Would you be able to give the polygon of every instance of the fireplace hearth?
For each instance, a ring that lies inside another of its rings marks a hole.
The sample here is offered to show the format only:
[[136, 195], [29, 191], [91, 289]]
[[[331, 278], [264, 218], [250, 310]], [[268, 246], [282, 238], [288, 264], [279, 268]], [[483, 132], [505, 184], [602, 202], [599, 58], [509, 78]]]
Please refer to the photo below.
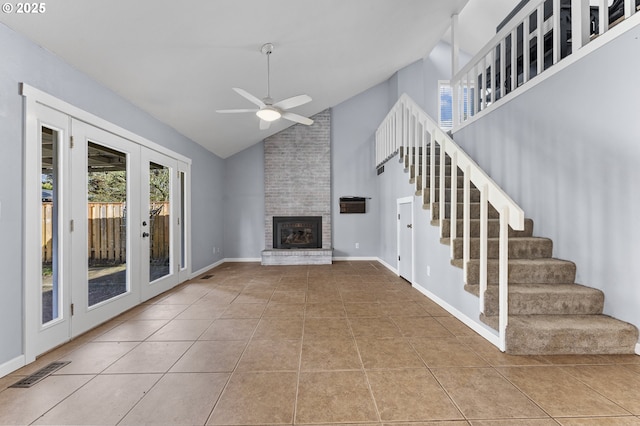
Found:
[[279, 249], [322, 248], [322, 216], [273, 216], [273, 249]]

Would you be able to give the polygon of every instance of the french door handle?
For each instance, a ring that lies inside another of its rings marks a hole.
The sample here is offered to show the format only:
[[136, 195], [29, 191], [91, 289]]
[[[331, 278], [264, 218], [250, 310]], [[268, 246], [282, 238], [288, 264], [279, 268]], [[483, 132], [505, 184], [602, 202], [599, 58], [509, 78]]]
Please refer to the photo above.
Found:
[[407, 228], [412, 228], [412, 224], [407, 224]]
[[142, 235], [143, 238], [149, 237], [150, 234], [147, 232], [143, 232]]

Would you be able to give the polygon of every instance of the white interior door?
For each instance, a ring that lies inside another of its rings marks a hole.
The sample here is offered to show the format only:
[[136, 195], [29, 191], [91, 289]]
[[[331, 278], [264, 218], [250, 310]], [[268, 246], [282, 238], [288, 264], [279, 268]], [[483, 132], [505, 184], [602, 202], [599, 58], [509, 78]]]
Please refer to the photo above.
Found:
[[409, 200], [398, 200], [398, 269], [399, 275], [407, 280], [411, 283], [413, 282], [413, 199]]
[[74, 175], [72, 184], [73, 256], [72, 268], [73, 278], [72, 297], [73, 311], [72, 332], [74, 336], [84, 332], [134, 306], [140, 302], [140, 288], [138, 284], [140, 275], [141, 214], [138, 202], [141, 191], [141, 173], [140, 146], [127, 140], [80, 121], [72, 120], [72, 129], [74, 142], [71, 155]]

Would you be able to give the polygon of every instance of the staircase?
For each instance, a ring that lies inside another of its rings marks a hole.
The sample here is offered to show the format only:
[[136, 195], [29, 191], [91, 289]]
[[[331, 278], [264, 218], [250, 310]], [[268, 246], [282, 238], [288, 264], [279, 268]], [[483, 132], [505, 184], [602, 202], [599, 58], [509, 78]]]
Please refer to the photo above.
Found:
[[[524, 229], [518, 231], [508, 228], [508, 322], [505, 339], [507, 353], [527, 355], [542, 354], [632, 354], [638, 339], [638, 330], [632, 325], [603, 315], [604, 296], [601, 291], [575, 283], [576, 265], [569, 261], [552, 258], [553, 243], [550, 239], [534, 236], [534, 222], [527, 218], [524, 222]], [[410, 182], [416, 186], [416, 195], [422, 196], [424, 209], [432, 208], [432, 225], [441, 226], [441, 242], [452, 247], [452, 265], [463, 269], [463, 203], [457, 203], [456, 218], [451, 218], [451, 158], [446, 156], [445, 200], [440, 200], [439, 191], [435, 191], [435, 200], [431, 203], [429, 186], [422, 188], [422, 159], [423, 147], [431, 147], [426, 144], [418, 147], [399, 147], [400, 156], [410, 177]], [[480, 320], [498, 331], [499, 299], [499, 238], [500, 222], [498, 212], [489, 205], [487, 228], [487, 287], [484, 297], [484, 313], [480, 313]], [[470, 193], [470, 238], [465, 291], [480, 297], [480, 191], [472, 185]], [[440, 184], [439, 145], [436, 145], [435, 188]], [[427, 154], [426, 171], [428, 177], [431, 171], [430, 149], [424, 149]], [[463, 172], [458, 168], [457, 179], [457, 188], [463, 188]], [[440, 222], [440, 202], [445, 202], [445, 218]], [[452, 220], [456, 221], [456, 235], [451, 235]], [[458, 189], [457, 200], [463, 200], [462, 189]]]

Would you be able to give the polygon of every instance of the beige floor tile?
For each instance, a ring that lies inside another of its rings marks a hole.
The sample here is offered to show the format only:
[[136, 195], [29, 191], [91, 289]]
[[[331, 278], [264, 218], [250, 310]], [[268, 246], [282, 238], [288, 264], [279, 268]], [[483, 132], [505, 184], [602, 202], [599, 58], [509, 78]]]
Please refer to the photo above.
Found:
[[452, 333], [439, 323], [437, 319], [432, 317], [390, 317], [400, 330], [405, 337], [453, 337]]
[[551, 418], [546, 418], [544, 419], [515, 419], [501, 420], [497, 419], [485, 420], [473, 420], [470, 422], [471, 426], [556, 426], [559, 424]]
[[486, 361], [455, 338], [415, 338], [410, 340], [411, 344], [427, 365], [429, 367], [485, 367], [490, 365]]
[[631, 364], [640, 365], [640, 355], [632, 354], [623, 354], [619, 355], [601, 355], [604, 361], [617, 364]]
[[227, 309], [228, 305], [216, 304], [193, 304], [186, 309], [174, 318], [178, 320], [197, 319], [206, 319], [213, 320], [219, 318], [224, 312]]
[[5, 389], [17, 382], [27, 376], [23, 375], [18, 375], [14, 373], [13, 373], [11, 374], [10, 374], [0, 378], [0, 392]]
[[306, 312], [305, 314], [307, 318], [346, 318], [346, 313], [345, 308], [341, 302], [337, 303], [307, 303]]
[[303, 343], [302, 350], [301, 371], [316, 370], [343, 370], [362, 369], [363, 367], [353, 338], [349, 337], [335, 338], [323, 338], [305, 337]]
[[97, 376], [83, 387], [81, 391], [73, 394], [52, 409], [33, 424], [56, 425], [68, 424], [83, 425], [115, 424], [123, 418], [132, 407], [140, 401], [153, 385], [160, 379], [161, 375], [157, 374], [124, 374], [120, 375], [103, 375]]
[[285, 372], [249, 372], [245, 373], [234, 373], [215, 407], [207, 424], [236, 425], [260, 425], [276, 423], [292, 423], [293, 417], [296, 391], [297, 373]]
[[374, 422], [379, 420], [371, 394], [364, 373], [359, 371], [341, 371], [337, 372], [300, 372], [299, 386], [296, 410], [296, 423], [309, 423]]
[[159, 301], [157, 304], [166, 304], [187, 305], [191, 305], [204, 296], [204, 294], [178, 290], [173, 292], [166, 297]]
[[442, 316], [447, 317], [452, 315], [447, 311], [431, 300], [424, 296], [420, 297], [416, 300], [431, 316], [437, 317]]
[[257, 290], [242, 292], [233, 300], [232, 304], [243, 303], [267, 303], [270, 299], [273, 293], [273, 289], [269, 290]]
[[344, 304], [346, 312], [348, 317], [352, 318], [363, 317], [379, 317], [384, 316], [380, 303], [376, 302], [366, 302], [364, 303], [346, 303]]
[[223, 305], [230, 304], [238, 296], [240, 292], [234, 289], [230, 289], [216, 288], [195, 302], [194, 305], [204, 304], [209, 305]]
[[271, 298], [271, 302], [286, 303], [306, 303], [306, 291], [302, 290], [283, 290], [279, 288], [273, 294]]
[[465, 419], [432, 375], [427, 369], [390, 370], [384, 371], [371, 371], [367, 373], [380, 416], [383, 421], [415, 421], [438, 420], [460, 420]]
[[217, 319], [212, 324], [199, 338], [199, 340], [249, 340], [258, 325], [259, 319]]
[[474, 368], [463, 367], [459, 368], [442, 368], [431, 370], [437, 379], [467, 419], [546, 418], [546, 414], [513, 385], [492, 368]]
[[396, 422], [390, 423], [383, 423], [382, 426], [467, 426], [470, 424], [466, 421], [436, 421], [432, 422], [418, 422], [404, 423], [400, 422], [400, 423]]
[[404, 338], [383, 338], [357, 337], [356, 341], [365, 369], [411, 368], [423, 368], [426, 366], [413, 348]]
[[476, 335], [477, 336], [458, 336], [458, 340], [466, 345], [486, 361], [493, 366], [540, 366], [549, 365], [549, 362], [542, 356], [524, 356], [512, 355], [500, 352], [496, 347], [481, 337]]
[[610, 366], [584, 366], [566, 367], [562, 369], [568, 373], [633, 414], [640, 415], [640, 374], [630, 373], [628, 369], [621, 365], [612, 365]]
[[389, 318], [383, 317], [376, 318], [350, 318], [349, 320], [353, 333], [356, 337], [360, 336], [375, 337], [402, 337], [401, 333], [398, 327]]
[[455, 336], [477, 336], [478, 334], [472, 329], [456, 318], [452, 316], [440, 316], [434, 318]]
[[224, 319], [233, 318], [260, 318], [266, 307], [266, 303], [235, 303], [228, 306], [228, 307], [220, 317], [220, 318]]
[[263, 317], [301, 318], [305, 313], [305, 304], [298, 303], [296, 304], [292, 303], [288, 303], [270, 302], [267, 306], [263, 314]]
[[194, 343], [175, 364], [169, 372], [230, 372], [234, 370], [246, 346], [246, 341], [221, 341], [199, 341]]
[[636, 426], [640, 425], [640, 418], [632, 416], [625, 417], [606, 417], [584, 418], [557, 418], [556, 420], [563, 426]]
[[214, 322], [211, 320], [172, 320], [147, 339], [149, 341], [191, 341], [199, 339], [197, 338]]
[[625, 364], [624, 366], [625, 368], [638, 374], [640, 374], [640, 365]]
[[253, 337], [255, 339], [285, 339], [296, 340], [301, 339], [302, 335], [303, 318], [276, 318], [262, 318], [257, 327]]
[[396, 302], [387, 303], [383, 301], [380, 304], [381, 311], [384, 315], [389, 316], [401, 317], [402, 316], [429, 316], [426, 310], [417, 303], [412, 301]]
[[301, 340], [260, 340], [252, 339], [249, 343], [240, 360], [237, 367], [237, 371], [298, 371], [300, 360]]
[[146, 339], [166, 324], [169, 322], [166, 320], [129, 320], [119, 325], [107, 332], [95, 338], [94, 341], [142, 341]]
[[163, 373], [168, 371], [173, 365], [187, 350], [192, 344], [192, 342], [142, 342], [134, 349], [122, 357], [103, 372], [108, 374], [125, 373]]
[[136, 315], [130, 318], [136, 320], [170, 320], [174, 318], [188, 307], [190, 305], [171, 305], [158, 304], [149, 306], [145, 309]]
[[342, 303], [342, 298], [338, 290], [330, 291], [311, 291], [311, 290], [307, 292], [307, 303]]
[[229, 375], [221, 373], [180, 373], [165, 375], [124, 418], [120, 425], [162, 424], [167, 425], [204, 425], [228, 379]]
[[378, 300], [378, 294], [368, 291], [360, 291], [342, 290], [341, 293], [344, 303], [377, 302]]
[[30, 424], [66, 398], [94, 377], [91, 375], [70, 375], [68, 376], [49, 376], [39, 383], [30, 388], [11, 388], [0, 392], [0, 424], [5, 425], [23, 425]]
[[89, 342], [64, 357], [64, 361], [70, 361], [71, 363], [60, 369], [55, 372], [56, 375], [65, 374], [99, 374], [113, 363], [136, 347], [140, 343], [136, 342]]
[[304, 333], [305, 337], [320, 338], [344, 338], [353, 337], [347, 319], [343, 318], [306, 318], [304, 325]]
[[553, 417], [605, 416], [630, 414], [564, 371], [563, 367], [506, 367], [498, 369], [502, 374]]

